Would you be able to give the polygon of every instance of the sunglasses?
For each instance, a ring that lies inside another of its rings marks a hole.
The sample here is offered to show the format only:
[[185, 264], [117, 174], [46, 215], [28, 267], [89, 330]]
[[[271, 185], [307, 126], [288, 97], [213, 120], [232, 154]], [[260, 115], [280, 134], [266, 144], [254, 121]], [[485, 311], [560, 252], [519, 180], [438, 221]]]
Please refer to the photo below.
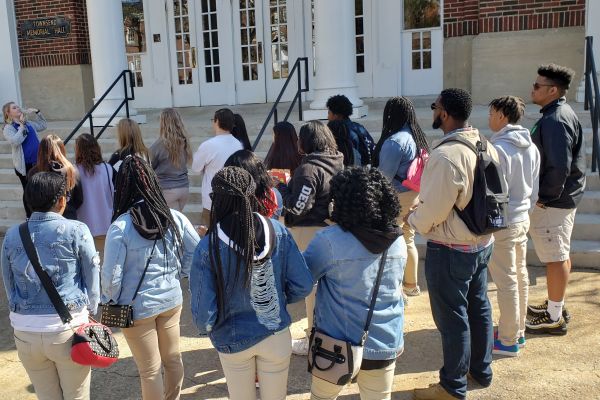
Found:
[[537, 82], [534, 82], [533, 85], [532, 84], [534, 90], [537, 90], [544, 86], [548, 87], [555, 86], [554, 84], [541, 84]]
[[439, 107], [435, 104], [437, 103], [432, 103], [430, 106], [431, 110], [441, 109], [443, 107]]

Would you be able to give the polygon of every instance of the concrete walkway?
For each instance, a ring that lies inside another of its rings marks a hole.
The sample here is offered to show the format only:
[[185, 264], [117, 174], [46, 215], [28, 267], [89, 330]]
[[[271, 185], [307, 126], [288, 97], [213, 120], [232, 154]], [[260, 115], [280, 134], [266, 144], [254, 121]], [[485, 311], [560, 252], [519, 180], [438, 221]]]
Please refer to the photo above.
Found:
[[[508, 399], [600, 399], [600, 282], [597, 271], [586, 270], [573, 272], [568, 294], [568, 306], [573, 317], [568, 335], [561, 337], [527, 336], [527, 346], [518, 358], [495, 358], [493, 366], [495, 376], [492, 386], [486, 389], [471, 387], [467, 398], [475, 400]], [[405, 334], [405, 352], [397, 362], [393, 399], [412, 399], [412, 388], [425, 386], [436, 381], [442, 358], [440, 339], [431, 316], [427, 291], [424, 284], [421, 264], [421, 286], [425, 289], [422, 296], [411, 299], [406, 311]], [[227, 397], [227, 388], [216, 352], [207, 338], [198, 338], [189, 310], [189, 297], [186, 296], [181, 326], [182, 333], [181, 346], [185, 368], [185, 378], [182, 399], [215, 399]], [[92, 400], [127, 400], [140, 399], [140, 385], [137, 370], [123, 336], [117, 333], [122, 359], [109, 369], [92, 371]], [[3, 289], [0, 300], [0, 372], [1, 399], [32, 400], [36, 398], [29, 380], [17, 357], [8, 316], [5, 294]], [[288, 384], [288, 399], [306, 399], [310, 397], [310, 376], [306, 371], [306, 358], [293, 356]], [[531, 299], [535, 302], [545, 299], [545, 272], [544, 268], [530, 267]], [[290, 307], [295, 322], [292, 328], [294, 337], [302, 336], [304, 308], [300, 303]], [[359, 399], [356, 384], [344, 389], [340, 399]], [[488, 293], [494, 308], [494, 316], [497, 321], [496, 287], [491, 282]]]

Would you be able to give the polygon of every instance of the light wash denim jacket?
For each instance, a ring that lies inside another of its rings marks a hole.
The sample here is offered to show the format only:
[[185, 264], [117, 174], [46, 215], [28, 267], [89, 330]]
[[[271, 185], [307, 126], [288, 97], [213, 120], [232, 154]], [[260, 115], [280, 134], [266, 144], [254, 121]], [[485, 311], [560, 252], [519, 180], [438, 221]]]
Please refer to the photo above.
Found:
[[417, 155], [417, 149], [416, 144], [413, 138], [408, 124], [405, 124], [403, 128], [391, 136], [384, 142], [379, 155], [379, 169], [390, 181], [397, 192], [406, 192], [410, 190], [402, 185], [402, 180], [406, 179], [407, 172], [412, 162]]
[[288, 327], [291, 323], [291, 318], [285, 306], [301, 300], [311, 292], [313, 286], [312, 277], [300, 252], [289, 231], [278, 221], [271, 219], [276, 234], [276, 244], [271, 257], [271, 265], [255, 282], [274, 288], [269, 295], [273, 308], [262, 314], [254, 310], [260, 306], [253, 305], [251, 291], [260, 290], [260, 286], [252, 281], [248, 288], [243, 285], [247, 274], [243, 272], [235, 281], [235, 253], [228, 243], [220, 241], [220, 253], [226, 290], [224, 310], [219, 312], [217, 305], [216, 280], [210, 261], [208, 236], [202, 240], [196, 250], [190, 277], [191, 308], [194, 321], [201, 334], [208, 334], [215, 349], [222, 353], [234, 353], [246, 350], [271, 335]]
[[[183, 214], [175, 210], [171, 210], [172, 214], [183, 239], [183, 254], [180, 262], [177, 256], [174, 241], [174, 235], [170, 232], [165, 236], [166, 249], [161, 239], [156, 241], [156, 246], [138, 294], [133, 303], [134, 321], [157, 315], [182, 304], [183, 300], [179, 277], [188, 275], [195, 248], [199, 241], [199, 236], [190, 222]], [[129, 213], [125, 213], [115, 220], [110, 226], [106, 237], [105, 256], [101, 272], [102, 294], [102, 303], [108, 303], [125, 305], [130, 304], [147, 262], [152, 252], [154, 241], [143, 238], [136, 230]]]
[[[341, 227], [337, 225], [325, 228], [317, 233], [303, 254], [312, 273], [314, 281], [318, 283], [316, 299], [314, 324], [319, 330], [334, 338], [351, 342], [356, 345], [360, 342], [367, 317], [373, 288], [378, 271], [381, 255], [369, 252], [352, 233], [343, 231]], [[364, 359], [381, 360], [393, 359], [404, 346], [403, 339], [404, 307], [402, 296], [402, 283], [407, 254], [405, 239], [401, 235], [389, 248], [367, 340], [364, 347]]]
[[[78, 221], [68, 220], [54, 212], [34, 212], [29, 220], [29, 229], [42, 266], [49, 275], [70, 312], [80, 312], [87, 306], [91, 314], [96, 312], [100, 296], [99, 275], [99, 258], [95, 249], [92, 235], [86, 225]], [[25, 315], [55, 314], [56, 311], [38, 277], [24, 249], [19, 233], [19, 224], [8, 229], [3, 243], [1, 263], [3, 278], [9, 304], [10, 311]]]

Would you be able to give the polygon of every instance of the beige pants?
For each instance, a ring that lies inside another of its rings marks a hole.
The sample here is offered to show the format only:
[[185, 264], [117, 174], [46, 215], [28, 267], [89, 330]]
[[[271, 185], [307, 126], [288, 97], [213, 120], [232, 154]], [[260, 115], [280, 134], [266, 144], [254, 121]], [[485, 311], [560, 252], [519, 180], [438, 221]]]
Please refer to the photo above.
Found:
[[94, 243], [96, 250], [99, 254], [101, 262], [102, 263], [104, 259], [103, 254], [104, 256], [104, 251], [106, 235], [102, 235], [100, 236], [95, 236], [94, 239]]
[[182, 188], [167, 189], [163, 190], [163, 195], [166, 201], [169, 208], [177, 210], [182, 212], [187, 202], [189, 194], [189, 187], [180, 187]]
[[504, 346], [517, 344], [518, 338], [524, 333], [528, 299], [529, 280], [526, 261], [527, 245], [527, 233], [529, 229], [529, 220], [511, 225], [505, 229], [494, 233], [494, 247], [489, 266], [491, 276], [497, 287], [497, 297], [500, 314], [498, 326], [498, 336]]
[[414, 243], [415, 232], [409, 224], [405, 224], [403, 220], [404, 216], [408, 213], [412, 206], [416, 205], [418, 202], [418, 193], [413, 191], [409, 191], [407, 192], [399, 193], [398, 196], [401, 208], [401, 212], [397, 221], [403, 232], [403, 236], [406, 243], [408, 256], [407, 259], [403, 281], [407, 284], [412, 284], [416, 285], [418, 282], [418, 261], [419, 263], [418, 253], [415, 242]]
[[[394, 363], [382, 369], [372, 370], [360, 370], [356, 380], [359, 387], [360, 395], [361, 400], [379, 400], [390, 399], [392, 390], [395, 368], [395, 361]], [[311, 387], [311, 400], [317, 400], [336, 399], [344, 387], [330, 383], [319, 378], [313, 376]]]
[[[130, 328], [121, 329], [130, 348], [140, 375], [142, 392], [142, 399], [147, 400], [172, 400], [179, 399], [183, 381], [184, 371], [179, 345], [181, 305], [155, 316], [134, 321], [135, 325]], [[164, 384], [161, 372], [161, 364], [164, 369]]]
[[546, 263], [567, 261], [570, 257], [570, 250], [571, 236], [574, 224], [576, 209], [562, 209], [550, 207], [543, 208], [535, 205], [532, 213], [530, 217], [531, 225], [529, 233], [533, 241], [536, 253], [541, 262]]
[[86, 400], [90, 398], [90, 367], [77, 364], [73, 362], [70, 356], [73, 332], [71, 330], [58, 333], [38, 333], [15, 331], [14, 336], [19, 358], [25, 368], [34, 387], [39, 400]]
[[[324, 227], [293, 227], [289, 229], [300, 251], [304, 252], [315, 235], [319, 230], [324, 229]], [[315, 301], [316, 297], [316, 284], [309, 295], [305, 298], [307, 321], [307, 327], [305, 331], [308, 337], [313, 325]]]
[[260, 400], [277, 400], [286, 398], [288, 376], [291, 354], [291, 335], [288, 327], [282, 331], [272, 335], [246, 350], [235, 353], [218, 353], [227, 383], [229, 398], [233, 400], [256, 400], [255, 381], [257, 376], [260, 384]]

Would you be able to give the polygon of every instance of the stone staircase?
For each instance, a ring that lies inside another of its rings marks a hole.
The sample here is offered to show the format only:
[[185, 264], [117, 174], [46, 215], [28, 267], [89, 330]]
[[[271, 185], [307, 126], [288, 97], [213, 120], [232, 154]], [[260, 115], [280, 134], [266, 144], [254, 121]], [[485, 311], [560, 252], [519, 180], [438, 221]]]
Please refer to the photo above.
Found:
[[[572, 243], [572, 260], [575, 267], [600, 268], [600, 180], [598, 172], [592, 173], [588, 170], [586, 193], [578, 209]], [[22, 189], [13, 169], [10, 145], [4, 140], [0, 140], [0, 237], [11, 225], [24, 221], [25, 215], [22, 205]], [[217, 107], [194, 107], [179, 109], [191, 139], [192, 147], [195, 152], [201, 142], [212, 136], [211, 119]], [[270, 104], [232, 106], [232, 108], [244, 117], [252, 142], [258, 133], [271, 106]], [[382, 114], [386, 99], [368, 99], [369, 115], [360, 121], [371, 133], [376, 140], [380, 135]], [[193, 223], [199, 223], [201, 211], [201, 176], [190, 174], [191, 184], [191, 194], [184, 212]], [[419, 97], [414, 100], [421, 125], [431, 140], [441, 137], [442, 133], [431, 128], [431, 111], [428, 106], [436, 99], [431, 97]], [[141, 110], [146, 115], [148, 123], [141, 126], [146, 146], [150, 146], [159, 135], [158, 119], [160, 110]], [[573, 104], [580, 118], [588, 145], [588, 166], [591, 166], [591, 124], [589, 113], [583, 110], [582, 104]], [[99, 141], [106, 160], [117, 148], [114, 128], [108, 128]], [[490, 133], [487, 127], [488, 109], [484, 106], [476, 106], [471, 117], [472, 125], [479, 128], [486, 134]], [[52, 121], [43, 135], [52, 133], [65, 138], [77, 121]], [[529, 104], [523, 125], [530, 128], [539, 117], [538, 108]], [[257, 154], [263, 159], [271, 143], [271, 131], [267, 130], [257, 150]], [[531, 266], [540, 264], [530, 241], [528, 261]], [[68, 158], [74, 160], [74, 139], [67, 146]], [[417, 242], [420, 249], [420, 254], [424, 257], [424, 240], [418, 238]], [[299, 128], [301, 122], [290, 120]]]

